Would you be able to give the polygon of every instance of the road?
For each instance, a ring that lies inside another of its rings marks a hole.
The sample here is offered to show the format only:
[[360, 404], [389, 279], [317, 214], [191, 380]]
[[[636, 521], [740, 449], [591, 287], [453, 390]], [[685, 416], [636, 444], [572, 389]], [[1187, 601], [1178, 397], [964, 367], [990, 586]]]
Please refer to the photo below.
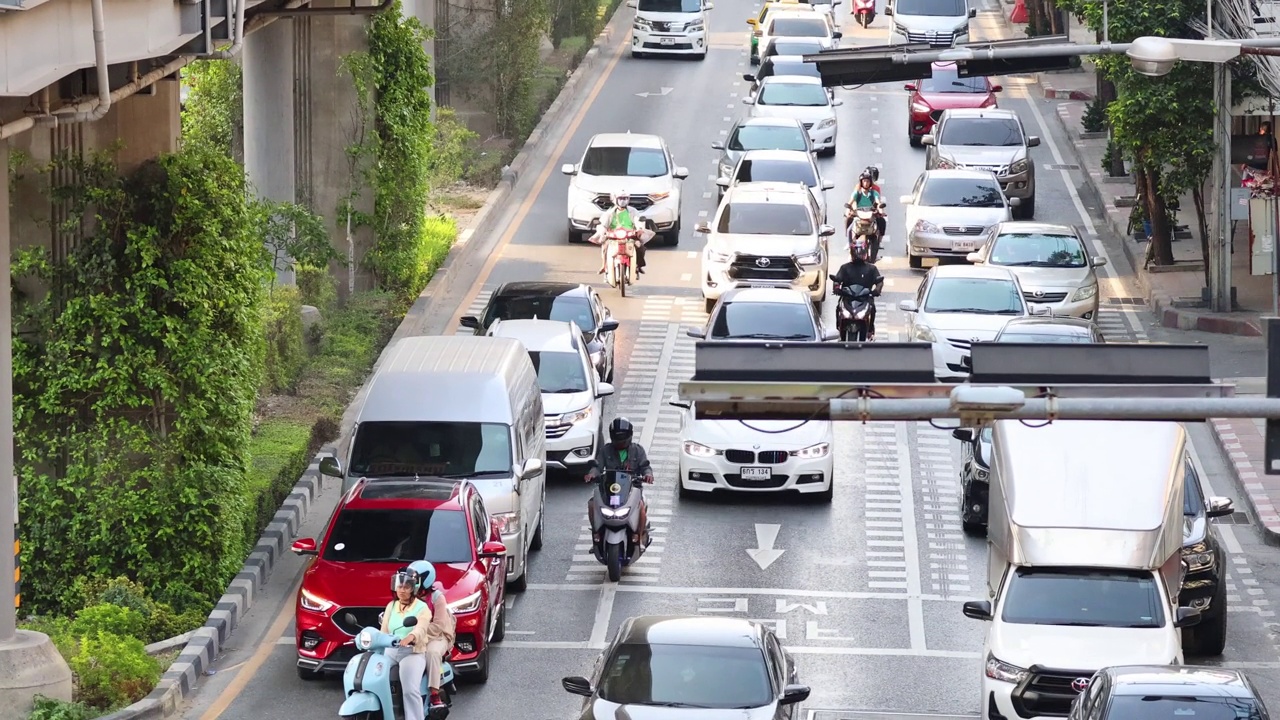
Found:
[[[837, 431], [836, 492], [831, 507], [774, 500], [677, 501], [674, 479], [680, 416], [665, 403], [693, 367], [693, 343], [682, 330], [706, 320], [696, 282], [701, 241], [692, 226], [713, 211], [715, 153], [710, 146], [743, 110], [746, 35], [742, 22], [758, 5], [751, 0], [719, 0], [712, 16], [712, 51], [706, 62], [635, 60], [623, 55], [627, 24], [605, 48], [604, 74], [546, 141], [564, 146], [531, 166], [533, 192], [512, 194], [511, 228], [453, 311], [453, 316], [477, 312], [493, 288], [504, 281], [533, 278], [597, 282], [598, 251], [565, 242], [565, 179], [558, 165], [577, 161], [592, 133], [625, 131], [661, 133], [691, 175], [685, 182], [681, 245], [650, 251], [649, 272], [626, 300], [605, 295], [621, 325], [616, 393], [608, 410], [636, 421], [657, 469], [657, 486], [649, 493], [657, 540], [640, 565], [628, 569], [621, 584], [608, 584], [587, 551], [583, 487], [564, 479], [549, 483], [545, 549], [532, 558], [530, 590], [510, 599], [507, 639], [496, 648], [488, 685], [463, 687], [453, 718], [573, 718], [579, 701], [559, 688], [562, 676], [585, 674], [618, 624], [628, 616], [652, 613], [706, 613], [752, 618], [772, 625], [797, 657], [802, 679], [814, 689], [804, 706], [808, 720], [862, 717], [869, 713], [976, 715], [984, 625], [961, 616], [960, 602], [980, 596], [985, 570], [985, 544], [960, 534], [957, 496], [958, 449], [947, 433], [924, 424], [846, 424]], [[291, 616], [301, 560], [285, 557], [222, 657], [182, 712], [188, 720], [279, 720], [335, 714], [342, 695], [340, 680], [305, 682], [295, 677]], [[893, 340], [904, 324], [896, 303], [913, 295], [922, 273], [909, 270], [902, 255], [903, 217], [896, 203], [923, 167], [923, 151], [908, 147], [907, 100], [900, 84], [841, 89], [839, 155], [819, 162], [836, 186], [828, 200], [838, 208], [862, 167], [877, 163], [890, 212], [880, 337]], [[1230, 641], [1222, 663], [1247, 668], [1273, 707], [1280, 707], [1280, 664], [1273, 604], [1280, 600], [1274, 556], [1248, 525], [1221, 525], [1232, 555]], [[1071, 140], [1049, 123], [1053, 102], [1029, 98], [1026, 80], [1006, 77], [999, 105], [1015, 109], [1044, 144], [1033, 152], [1039, 175], [1037, 219], [1075, 224], [1094, 234], [1099, 226], [1074, 189], [1082, 176], [1062, 155]], [[1101, 324], [1112, 341], [1177, 340], [1171, 332], [1152, 328], [1150, 316], [1118, 301], [1135, 295], [1124, 256], [1094, 236], [1095, 254], [1107, 255]], [[1204, 427], [1191, 431], [1211, 494], [1232, 495], [1234, 489]], [[775, 536], [782, 557], [762, 571], [746, 551], [756, 547], [757, 529]], [[331, 484], [310, 513], [303, 535], [319, 534], [338, 495]], [[847, 45], [884, 42], [883, 16], [869, 32], [853, 28], [842, 5]], [[978, 32], [998, 38], [996, 17], [980, 10]], [[666, 95], [640, 96], [670, 86]]]

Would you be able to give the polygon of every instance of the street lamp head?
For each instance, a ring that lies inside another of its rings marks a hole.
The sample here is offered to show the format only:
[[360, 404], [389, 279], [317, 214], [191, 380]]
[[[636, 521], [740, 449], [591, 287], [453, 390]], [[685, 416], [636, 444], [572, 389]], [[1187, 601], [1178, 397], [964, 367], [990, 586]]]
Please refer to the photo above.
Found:
[[1134, 40], [1126, 53], [1135, 72], [1148, 77], [1160, 77], [1168, 74], [1179, 59], [1178, 51], [1174, 44], [1165, 38], [1155, 37], [1139, 37]]

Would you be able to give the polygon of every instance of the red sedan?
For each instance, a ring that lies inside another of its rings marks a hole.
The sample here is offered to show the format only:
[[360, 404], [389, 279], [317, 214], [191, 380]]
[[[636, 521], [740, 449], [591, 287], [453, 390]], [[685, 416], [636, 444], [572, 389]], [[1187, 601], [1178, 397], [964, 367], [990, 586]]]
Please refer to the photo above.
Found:
[[917, 83], [905, 85], [905, 89], [911, 93], [909, 100], [909, 122], [908, 133], [911, 146], [919, 147], [922, 136], [931, 132], [943, 110], [961, 108], [986, 108], [998, 106], [995, 94], [1002, 91], [1002, 85], [992, 85], [987, 77], [960, 78], [954, 62], [932, 64], [932, 77], [923, 79]]
[[364, 626], [379, 627], [379, 618], [391, 597], [390, 579], [395, 571], [423, 558], [433, 563], [437, 573], [437, 582], [457, 620], [455, 647], [449, 657], [457, 673], [483, 683], [489, 675], [489, 643], [500, 641], [505, 633], [505, 548], [476, 488], [469, 483], [432, 479], [389, 479], [374, 481], [362, 480], [339, 502], [319, 547], [313, 538], [301, 538], [292, 545], [293, 553], [315, 556], [306, 569], [296, 603], [295, 622], [298, 675], [308, 680], [326, 672], [341, 672], [357, 652], [352, 640]]

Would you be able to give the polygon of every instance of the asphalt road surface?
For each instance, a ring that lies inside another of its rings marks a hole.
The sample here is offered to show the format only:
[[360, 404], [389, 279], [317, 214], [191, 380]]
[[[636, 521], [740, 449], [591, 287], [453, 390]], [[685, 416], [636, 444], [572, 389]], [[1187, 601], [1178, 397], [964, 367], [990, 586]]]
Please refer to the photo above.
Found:
[[[478, 311], [493, 288], [504, 281], [539, 278], [597, 283], [598, 249], [565, 242], [566, 179], [559, 164], [578, 161], [590, 135], [601, 132], [657, 133], [667, 138], [677, 164], [686, 166], [681, 244], [650, 250], [648, 272], [625, 300], [605, 288], [606, 301], [620, 321], [617, 386], [608, 410], [636, 421], [657, 468], [657, 483], [649, 494], [657, 538], [641, 563], [625, 570], [621, 584], [609, 584], [587, 549], [585, 521], [586, 488], [554, 475], [549, 485], [545, 549], [533, 556], [529, 591], [509, 598], [507, 639], [496, 646], [488, 685], [462, 687], [451, 718], [574, 718], [581, 701], [560, 689], [560, 677], [588, 673], [600, 649], [624, 618], [640, 614], [701, 613], [751, 618], [772, 625], [797, 658], [802, 680], [814, 689], [800, 717], [810, 720], [865, 718], [875, 713], [977, 715], [984, 625], [961, 616], [961, 602], [980, 597], [985, 570], [985, 543], [962, 536], [958, 514], [958, 448], [947, 432], [921, 424], [847, 424], [837, 429], [836, 498], [829, 507], [783, 499], [678, 501], [675, 480], [680, 415], [665, 403], [693, 369], [693, 342], [682, 331], [706, 320], [696, 282], [702, 239], [692, 227], [713, 212], [716, 151], [711, 148], [741, 112], [747, 66], [745, 20], [759, 5], [752, 0], [719, 0], [712, 14], [712, 49], [706, 62], [631, 58], [624, 54], [630, 10], [604, 50], [603, 81], [586, 78], [588, 88], [543, 141], [562, 146], [531, 163], [510, 201], [511, 228], [452, 310], [453, 317]], [[182, 712], [187, 720], [278, 720], [334, 716], [343, 696], [340, 678], [308, 683], [296, 677], [291, 619], [302, 560], [285, 557], [221, 657]], [[903, 253], [903, 216], [896, 202], [923, 169], [923, 152], [907, 143], [907, 95], [898, 83], [835, 90], [841, 99], [838, 155], [819, 161], [826, 178], [836, 182], [827, 203], [838, 210], [862, 167], [878, 163], [889, 213], [879, 338], [893, 340], [904, 324], [896, 303], [913, 295], [923, 272], [908, 270]], [[1280, 597], [1274, 550], [1264, 547], [1253, 526], [1220, 525], [1231, 553], [1229, 646], [1217, 663], [1246, 668], [1273, 707], [1280, 707], [1280, 663], [1273, 606]], [[1052, 121], [1053, 102], [1029, 97], [1026, 80], [1004, 77], [1000, 106], [1018, 110], [1029, 133], [1045, 138], [1033, 154], [1038, 174], [1037, 220], [1075, 224], [1094, 235], [1100, 226], [1075, 189], [1082, 176], [1063, 154], [1071, 140]], [[1151, 328], [1151, 316], [1115, 301], [1136, 295], [1124, 256], [1094, 236], [1095, 254], [1107, 256], [1100, 323], [1111, 341], [1173, 340], [1172, 332]], [[1235, 494], [1207, 430], [1195, 426], [1191, 435], [1212, 494]], [[880, 15], [870, 32], [855, 28], [840, 5], [846, 45], [884, 43], [886, 21]], [[338, 495], [331, 480], [303, 528], [304, 535], [320, 534]], [[774, 535], [780, 557], [763, 569], [746, 552]], [[980, 9], [977, 36], [1000, 37], [995, 15]], [[1226, 352], [1223, 370], [1236, 369]]]

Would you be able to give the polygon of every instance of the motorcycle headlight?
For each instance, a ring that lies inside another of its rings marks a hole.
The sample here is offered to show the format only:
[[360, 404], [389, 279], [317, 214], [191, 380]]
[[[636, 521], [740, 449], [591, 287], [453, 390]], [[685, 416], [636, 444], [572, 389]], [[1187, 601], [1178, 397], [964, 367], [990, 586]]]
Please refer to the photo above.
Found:
[[372, 633], [367, 630], [364, 630], [358, 633], [354, 641], [357, 648], [361, 651], [367, 651], [371, 648], [373, 638]]
[[824, 129], [829, 128], [835, 126], [837, 121], [834, 117], [828, 117], [830, 118], [823, 119], [817, 126], [818, 129]]
[[919, 341], [932, 343], [937, 341], [937, 338], [930, 328], [924, 325], [915, 325], [913, 332], [913, 338]]
[[622, 507], [617, 509], [607, 508], [602, 508], [601, 511], [605, 517], [616, 519], [623, 519], [629, 516], [632, 509], [631, 507]]
[[574, 424], [588, 419], [593, 415], [594, 409], [593, 404], [579, 410], [565, 413], [560, 417], [561, 424]]
[[300, 603], [303, 608], [310, 611], [323, 613], [333, 608], [336, 604], [323, 598], [307, 590], [304, 589], [300, 591]]
[[693, 441], [685, 441], [683, 444], [683, 452], [694, 457], [712, 457], [718, 454], [715, 450], [709, 447]]
[[726, 263], [731, 260], [731, 256], [729, 254], [721, 252], [708, 248], [706, 251], [706, 257], [709, 262], [716, 263]]
[[936, 234], [941, 232], [941, 229], [935, 224], [926, 220], [922, 219], [915, 224], [914, 230], [918, 232], [932, 234]]
[[1186, 563], [1188, 571], [1198, 571], [1211, 567], [1215, 564], [1216, 559], [1213, 553], [1209, 551], [1207, 546], [1203, 543], [1199, 543], [1182, 549], [1182, 559]]
[[1023, 681], [1027, 676], [1027, 670], [1002, 661], [988, 652], [986, 661], [985, 672], [987, 677], [999, 681], [1017, 684]]
[[474, 593], [456, 601], [448, 603], [449, 610], [456, 614], [463, 614], [475, 611], [480, 607], [482, 596], [481, 592], [478, 591]]
[[800, 450], [790, 451], [788, 454], [792, 457], [803, 459], [815, 459], [827, 456], [830, 452], [830, 444], [824, 442], [804, 448]]
[[519, 518], [518, 513], [512, 512], [506, 513], [496, 513], [491, 516], [497, 523], [499, 530], [502, 535], [507, 535], [516, 532], [519, 528]]
[[1077, 302], [1087, 300], [1096, 296], [1098, 291], [1098, 285], [1094, 284], [1077, 289], [1072, 296], [1072, 301]]
[[813, 265], [820, 264], [822, 259], [821, 251], [796, 256], [796, 261], [805, 265]]
[[919, 101], [913, 101], [910, 106], [911, 111], [917, 113], [928, 113], [932, 111], [931, 106]]
[[1024, 172], [1029, 168], [1029, 163], [1027, 159], [1022, 159], [1015, 162], [1010, 166], [1009, 171], [1010, 174], [1019, 174]]

